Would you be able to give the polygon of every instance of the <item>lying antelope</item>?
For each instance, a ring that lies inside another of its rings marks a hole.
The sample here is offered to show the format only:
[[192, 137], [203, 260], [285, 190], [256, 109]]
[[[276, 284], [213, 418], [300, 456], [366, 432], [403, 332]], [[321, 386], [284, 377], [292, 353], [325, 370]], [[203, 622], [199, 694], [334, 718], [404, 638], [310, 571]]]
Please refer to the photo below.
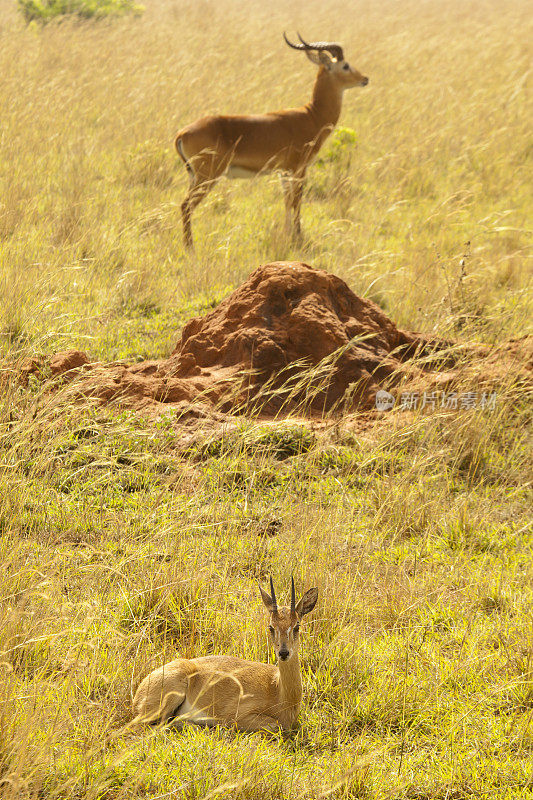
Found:
[[302, 107], [286, 109], [261, 115], [208, 116], [201, 119], [179, 131], [175, 139], [175, 146], [188, 171], [190, 180], [189, 191], [181, 206], [185, 246], [192, 247], [191, 214], [219, 178], [224, 174], [231, 178], [248, 177], [274, 170], [281, 172], [285, 199], [286, 218], [285, 225], [287, 233], [299, 238], [301, 234], [300, 210], [306, 170], [339, 119], [344, 90], [356, 86], [366, 86], [369, 80], [345, 61], [342, 47], [338, 44], [325, 42], [307, 43], [299, 36], [301, 44], [292, 44], [284, 34], [285, 41], [291, 48], [304, 51], [308, 58], [319, 67], [311, 101]]
[[291, 582], [291, 607], [278, 607], [272, 579], [270, 583], [271, 595], [260, 587], [263, 602], [269, 612], [269, 631], [278, 662], [278, 666], [240, 659], [229, 656], [209, 656], [191, 659], [177, 659], [153, 671], [141, 682], [133, 700], [134, 724], [171, 722], [181, 727], [186, 723], [209, 726], [232, 725], [247, 731], [290, 729], [296, 722], [302, 697], [302, 685], [298, 655], [300, 624], [303, 616], [313, 611], [319, 593], [316, 588], [309, 589], [296, 605], [294, 581]]

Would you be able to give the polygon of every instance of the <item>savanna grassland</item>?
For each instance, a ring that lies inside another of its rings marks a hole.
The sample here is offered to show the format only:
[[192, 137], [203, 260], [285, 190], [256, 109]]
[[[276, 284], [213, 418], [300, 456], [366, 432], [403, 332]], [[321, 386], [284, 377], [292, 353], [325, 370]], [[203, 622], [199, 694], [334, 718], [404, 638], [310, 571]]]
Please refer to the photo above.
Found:
[[[234, 419], [226, 434], [179, 424], [170, 411], [158, 418], [69, 401], [68, 389], [50, 394], [34, 376], [26, 385], [3, 382], [0, 400], [0, 796], [13, 800], [123, 800], [130, 798], [313, 800], [320, 798], [520, 799], [533, 797], [533, 674], [530, 404], [511, 371], [498, 388], [496, 408], [390, 415], [390, 423], [314, 425]], [[532, 112], [528, 84], [533, 23], [526, 0], [335, 2], [148, 1], [142, 17], [25, 26], [13, 2], [0, 0], [0, 355], [3, 366], [26, 357], [77, 347], [102, 360], [159, 358], [170, 354], [185, 320], [216, 305], [261, 262], [297, 258], [336, 273], [407, 329], [490, 345], [530, 333], [531, 303], [527, 264], [531, 211]], [[171, 147], [173, 131], [206, 112], [257, 112], [307, 101], [314, 77], [312, 64], [281, 41], [282, 30], [341, 41], [351, 62], [371, 78], [367, 88], [346, 93], [340, 131], [310, 171], [303, 209], [304, 245], [296, 246], [283, 237], [283, 203], [277, 177], [221, 183], [194, 214], [195, 254], [183, 251], [179, 207], [188, 180]], [[293, 573], [299, 590], [318, 585], [320, 599], [302, 634], [303, 704], [300, 727], [293, 735], [269, 737], [220, 729], [128, 731], [132, 693], [148, 670], [179, 654], [191, 656], [225, 652], [261, 660], [271, 659], [257, 586], [273, 573], [281, 596]]]

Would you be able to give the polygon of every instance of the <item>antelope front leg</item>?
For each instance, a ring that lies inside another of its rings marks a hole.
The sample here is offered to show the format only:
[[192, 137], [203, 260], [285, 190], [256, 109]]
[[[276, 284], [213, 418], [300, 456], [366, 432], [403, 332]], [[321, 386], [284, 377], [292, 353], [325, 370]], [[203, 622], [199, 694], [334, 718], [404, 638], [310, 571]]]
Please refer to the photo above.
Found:
[[300, 215], [305, 176], [301, 176], [293, 179], [292, 203], [293, 221], [292, 236], [295, 241], [300, 242], [302, 238]]
[[281, 174], [281, 179], [284, 196], [285, 208], [285, 233], [287, 237], [291, 237], [292, 227], [292, 194], [293, 196], [292, 178], [285, 174]]

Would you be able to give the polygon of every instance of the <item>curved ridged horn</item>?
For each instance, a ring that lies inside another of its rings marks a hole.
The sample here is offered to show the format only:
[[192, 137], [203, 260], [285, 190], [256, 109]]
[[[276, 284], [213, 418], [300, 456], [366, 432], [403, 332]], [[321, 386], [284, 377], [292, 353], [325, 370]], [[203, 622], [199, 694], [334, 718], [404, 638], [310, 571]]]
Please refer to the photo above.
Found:
[[304, 40], [298, 32], [297, 33], [298, 37], [305, 49], [320, 51], [327, 51], [338, 61], [344, 60], [343, 48], [337, 43], [319, 42], [313, 43], [309, 43]]
[[291, 577], [291, 610], [290, 608], [291, 617], [295, 618], [296, 614], [296, 605], [295, 590], [294, 579], [292, 575]]
[[270, 580], [271, 597], [272, 603], [272, 612], [270, 613], [277, 615], [278, 613], [277, 599], [276, 598], [272, 577], [271, 575]]
[[288, 46], [292, 48], [297, 50], [304, 51], [309, 48], [305, 46], [303, 45], [305, 44], [295, 44], [290, 41], [287, 37], [286, 33], [284, 30], [283, 35], [284, 39]]

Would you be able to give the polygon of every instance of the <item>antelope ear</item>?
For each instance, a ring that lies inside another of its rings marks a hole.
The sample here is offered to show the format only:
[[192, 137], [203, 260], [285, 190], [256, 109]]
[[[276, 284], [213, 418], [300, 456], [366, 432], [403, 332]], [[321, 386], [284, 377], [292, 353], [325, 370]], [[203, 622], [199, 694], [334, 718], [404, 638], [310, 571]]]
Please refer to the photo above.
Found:
[[263, 603], [268, 611], [272, 613], [273, 609], [273, 604], [271, 596], [259, 585], [259, 587]]
[[315, 606], [318, 598], [318, 588], [311, 588], [305, 593], [297, 605], [296, 610], [297, 614], [301, 617], [311, 612]]
[[326, 51], [310, 51], [306, 50], [305, 53], [309, 60], [317, 66], [324, 65], [327, 69], [331, 69], [333, 61]]

